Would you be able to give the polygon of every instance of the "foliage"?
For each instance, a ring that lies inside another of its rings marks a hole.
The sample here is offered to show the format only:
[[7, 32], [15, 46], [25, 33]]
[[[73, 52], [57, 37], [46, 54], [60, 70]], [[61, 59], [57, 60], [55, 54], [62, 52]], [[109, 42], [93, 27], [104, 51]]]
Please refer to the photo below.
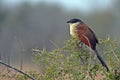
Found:
[[[63, 48], [59, 48], [51, 50], [52, 51], [48, 51], [44, 48], [43, 50], [35, 49], [33, 49], [33, 52], [35, 57], [35, 61], [34, 61], [44, 72], [43, 74], [36, 71], [32, 71], [26, 72], [28, 74], [34, 77], [35, 79], [40, 80], [119, 80], [120, 78], [120, 51], [118, 48], [117, 41], [112, 40], [111, 41], [109, 37], [108, 38], [104, 40], [100, 39], [99, 46], [97, 49], [99, 50], [99, 52], [107, 64], [110, 69], [110, 72], [106, 72], [106, 71], [102, 66], [98, 60], [99, 59], [95, 59], [94, 56], [93, 51], [89, 50], [89, 48], [84, 45], [82, 47], [78, 47], [78, 43], [77, 39], [71, 39], [66, 42], [64, 47]], [[24, 75], [19, 75], [15, 78], [18, 80], [29, 80], [29, 78]], [[2, 77], [4, 77], [4, 75], [0, 75]]]
[[[89, 50], [88, 49], [86, 46], [83, 46], [83, 48], [81, 48], [76, 45], [79, 42], [75, 39], [72, 39], [68, 40], [63, 48], [53, 49], [52, 51], [48, 51], [45, 49], [44, 48], [41, 52], [39, 49], [35, 49], [39, 51], [33, 51], [34, 54], [36, 59], [35, 61], [37, 65], [39, 65], [41, 69], [43, 69], [45, 73], [40, 77], [44, 80], [85, 80], [83, 79], [90, 80], [99, 80], [101, 78], [103, 80], [119, 80], [120, 78], [120, 62], [119, 60], [120, 56], [119, 54], [120, 52], [117, 45], [117, 42], [115, 41], [110, 40], [109, 37], [107, 39], [103, 40], [100, 39], [100, 41], [99, 45], [104, 48], [100, 50], [99, 51], [101, 55], [105, 60], [111, 71], [110, 72], [106, 72], [106, 70], [101, 66], [100, 62], [96, 59], [93, 58], [93, 52]], [[97, 60], [97, 62], [95, 61]]]

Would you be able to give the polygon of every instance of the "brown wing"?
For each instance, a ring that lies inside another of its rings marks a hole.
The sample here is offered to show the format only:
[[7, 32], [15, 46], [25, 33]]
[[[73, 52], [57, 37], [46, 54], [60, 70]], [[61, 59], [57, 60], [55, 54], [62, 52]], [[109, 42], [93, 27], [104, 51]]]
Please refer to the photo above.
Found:
[[[79, 39], [82, 40], [80, 41], [86, 44], [86, 45], [90, 47], [94, 50], [96, 49], [96, 43], [98, 43], [98, 40], [94, 33], [90, 28], [86, 26], [87, 27], [82, 30], [80, 29], [77, 31]], [[82, 34], [80, 33], [83, 32]], [[84, 27], [85, 27], [85, 26], [84, 25]]]
[[100, 43], [99, 42], [94, 32], [88, 27], [88, 28], [93, 35], [94, 38], [96, 43]]

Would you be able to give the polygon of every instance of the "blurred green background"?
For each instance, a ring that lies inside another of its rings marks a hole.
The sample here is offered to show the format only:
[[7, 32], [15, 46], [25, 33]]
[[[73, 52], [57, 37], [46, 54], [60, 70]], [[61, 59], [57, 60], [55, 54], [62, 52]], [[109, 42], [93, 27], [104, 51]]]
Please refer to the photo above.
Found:
[[111, 38], [114, 39], [120, 40], [120, 36], [119, 38], [120, 32], [120, 0], [0, 0], [0, 55], [2, 60], [10, 64], [15, 65], [19, 67], [22, 63], [24, 65], [23, 69], [29, 69], [33, 67], [34, 65], [32, 62], [33, 58], [32, 51], [33, 48], [40, 48], [38, 49], [46, 48], [48, 51], [57, 47], [62, 47], [67, 40], [70, 39], [68, 23], [67, 25], [66, 21], [72, 18], [79, 18], [89, 25], [95, 32], [98, 37], [103, 39], [107, 37], [106, 36], [110, 35]]

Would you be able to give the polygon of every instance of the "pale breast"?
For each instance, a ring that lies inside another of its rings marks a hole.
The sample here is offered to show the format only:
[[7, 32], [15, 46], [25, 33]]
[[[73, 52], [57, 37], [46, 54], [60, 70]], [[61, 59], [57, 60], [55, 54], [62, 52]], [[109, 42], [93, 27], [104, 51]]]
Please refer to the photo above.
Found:
[[76, 28], [77, 30], [76, 26], [71, 25], [70, 28], [70, 34], [72, 37], [76, 37]]

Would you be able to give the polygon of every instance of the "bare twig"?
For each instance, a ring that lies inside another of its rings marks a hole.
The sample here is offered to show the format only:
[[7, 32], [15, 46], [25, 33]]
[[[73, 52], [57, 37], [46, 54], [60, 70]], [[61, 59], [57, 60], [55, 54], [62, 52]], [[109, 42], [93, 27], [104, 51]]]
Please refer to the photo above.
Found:
[[24, 75], [33, 80], [37, 80], [35, 79], [31, 76], [27, 74], [20, 70], [19, 70], [16, 68], [5, 63], [0, 60], [0, 64], [4, 65], [20, 73]]
[[[7, 60], [9, 66], [10, 64], [11, 58], [10, 60], [11, 50], [7, 57]], [[8, 74], [10, 72], [9, 68], [7, 67]]]
[[32, 49], [33, 52], [41, 53], [42, 51], [38, 49]]
[[119, 58], [118, 57], [111, 46], [113, 45], [110, 45], [111, 49], [112, 52], [114, 56], [117, 60], [119, 63]]
[[56, 48], [60, 48], [59, 47], [56, 43], [51, 40], [50, 41]]
[[86, 75], [90, 76], [91, 79], [92, 77], [92, 75], [90, 69], [91, 64], [92, 60], [91, 48], [90, 50], [90, 56], [88, 66], [88, 71], [87, 69], [88, 74]]
[[25, 49], [24, 51], [24, 46], [21, 40], [19, 42], [20, 46], [19, 46], [21, 50], [21, 59], [20, 70], [22, 70], [23, 66], [23, 58], [24, 54], [23, 56]]

